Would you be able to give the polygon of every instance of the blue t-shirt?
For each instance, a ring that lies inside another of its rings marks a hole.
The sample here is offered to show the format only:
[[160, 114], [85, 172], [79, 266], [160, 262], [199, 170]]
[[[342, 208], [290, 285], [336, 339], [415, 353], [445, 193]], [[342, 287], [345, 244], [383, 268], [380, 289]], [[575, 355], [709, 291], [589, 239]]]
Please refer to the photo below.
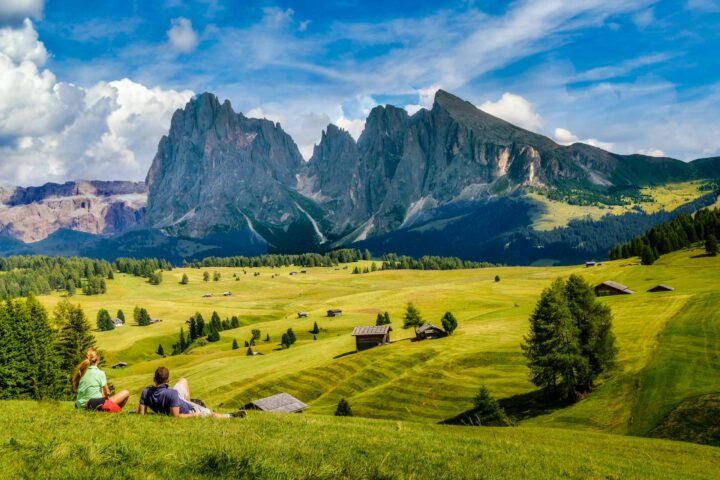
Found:
[[140, 398], [140, 404], [149, 408], [154, 412], [160, 414], [169, 415], [172, 407], [180, 407], [180, 414], [186, 414], [191, 412], [190, 406], [183, 400], [179, 396], [179, 394], [176, 390], [168, 388], [167, 384], [162, 385], [146, 387], [143, 391]]

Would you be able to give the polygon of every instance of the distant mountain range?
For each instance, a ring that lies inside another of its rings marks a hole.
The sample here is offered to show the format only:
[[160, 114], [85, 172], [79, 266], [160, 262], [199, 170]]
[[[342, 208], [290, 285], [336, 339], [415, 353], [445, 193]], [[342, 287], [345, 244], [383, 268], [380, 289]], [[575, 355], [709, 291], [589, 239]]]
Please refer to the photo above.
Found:
[[[68, 229], [106, 237], [86, 237], [86, 250], [105, 257], [107, 250], [121, 254], [126, 246], [139, 255], [155, 248], [137, 249], [139, 235], [148, 240], [149, 247], [165, 241], [164, 256], [175, 259], [223, 253], [256, 253], [264, 251], [308, 251], [350, 246], [368, 247], [376, 253], [441, 254], [508, 263], [527, 263], [546, 258], [565, 263], [590, 255], [602, 256], [608, 248], [681, 211], [691, 211], [715, 201], [713, 191], [671, 213], [645, 214], [638, 212], [594, 222], [578, 220], [555, 232], [534, 232], [529, 214], [536, 206], [527, 191], [568, 191], [601, 196], [622, 190], [691, 180], [720, 178], [720, 157], [689, 162], [638, 155], [617, 155], [585, 144], [559, 145], [546, 137], [507, 123], [440, 89], [431, 108], [412, 114], [391, 105], [374, 107], [358, 140], [333, 124], [327, 127], [309, 162], [304, 161], [293, 139], [276, 123], [235, 114], [228, 100], [221, 104], [213, 94], [199, 94], [173, 115], [168, 135], [162, 138], [147, 177], [147, 207], [144, 202], [145, 185], [119, 182], [81, 182], [5, 191], [1, 195], [0, 232], [14, 239], [59, 247], [64, 242], [51, 239]], [[5, 241], [0, 251], [13, 252], [23, 248], [45, 251], [49, 248]]]

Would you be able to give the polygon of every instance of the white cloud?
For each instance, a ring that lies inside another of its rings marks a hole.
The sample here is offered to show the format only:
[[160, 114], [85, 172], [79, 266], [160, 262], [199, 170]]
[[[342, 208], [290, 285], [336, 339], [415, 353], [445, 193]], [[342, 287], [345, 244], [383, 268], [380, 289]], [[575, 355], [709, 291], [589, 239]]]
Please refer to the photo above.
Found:
[[575, 143], [582, 143], [596, 147], [610, 152], [614, 147], [614, 143], [601, 141], [594, 138], [581, 139], [570, 131], [564, 128], [556, 128], [554, 132], [554, 138], [557, 143], [564, 145], [569, 145]]
[[21, 20], [27, 17], [40, 18], [42, 17], [44, 5], [44, 0], [3, 0], [0, 3], [0, 21], [14, 21]]
[[188, 53], [194, 51], [199, 42], [198, 36], [193, 28], [191, 20], [183, 17], [172, 19], [171, 26], [167, 33], [168, 40], [173, 48], [180, 53]]
[[511, 123], [531, 131], [538, 131], [544, 123], [543, 119], [539, 114], [535, 112], [531, 103], [521, 96], [506, 92], [501, 97], [498, 101], [494, 102], [488, 101], [480, 105], [479, 108], [487, 113], [498, 117]]
[[356, 140], [358, 139], [364, 129], [365, 125], [365, 119], [348, 119], [344, 117], [341, 117], [336, 120], [335, 124], [339, 127], [345, 130], [350, 133], [352, 137]]
[[167, 130], [172, 113], [193, 95], [190, 91], [180, 92], [155, 88], [151, 89], [127, 79], [111, 82], [101, 82], [87, 89], [57, 80], [51, 71], [40, 69], [48, 56], [31, 23], [26, 20], [20, 29], [0, 29], [0, 177], [10, 182], [23, 185], [80, 178], [115, 179], [140, 179], [144, 177], [157, 147], [158, 140]]
[[656, 157], [666, 157], [666, 154], [662, 150], [654, 148], [650, 148], [646, 149], [642, 149], [637, 152], [638, 153], [645, 155]]
[[409, 104], [402, 107], [411, 115], [413, 115], [422, 109], [428, 108], [422, 105], [416, 104]]

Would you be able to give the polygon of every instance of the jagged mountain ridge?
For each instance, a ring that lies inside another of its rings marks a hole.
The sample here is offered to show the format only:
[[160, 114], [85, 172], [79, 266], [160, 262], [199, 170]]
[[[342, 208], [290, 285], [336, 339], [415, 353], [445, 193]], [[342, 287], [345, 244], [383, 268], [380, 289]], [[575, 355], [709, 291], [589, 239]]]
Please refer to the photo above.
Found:
[[458, 202], [468, 206], [495, 197], [514, 195], [525, 187], [566, 185], [599, 190], [615, 187], [681, 181], [701, 177], [716, 167], [712, 160], [697, 166], [677, 160], [636, 155], [621, 156], [584, 144], [560, 145], [545, 136], [530, 132], [477, 109], [474, 105], [441, 90], [436, 95], [433, 107], [410, 115], [404, 110], [390, 105], [374, 107], [358, 140], [333, 124], [328, 126], [308, 163], [303, 161], [295, 144], [279, 125], [268, 120], [251, 119], [233, 111], [228, 100], [221, 105], [215, 96], [207, 93], [197, 96], [174, 115], [168, 136], [163, 137], [147, 178], [149, 190], [147, 225], [174, 235], [201, 237], [214, 233], [246, 230], [267, 242], [271, 248], [339, 246], [406, 228], [419, 218], [430, 220], [435, 210]]
[[98, 235], [109, 235], [121, 233], [141, 225], [146, 205], [146, 186], [144, 182], [113, 181], [75, 181], [62, 184], [50, 183], [37, 187], [0, 187], [0, 235], [7, 236], [25, 242], [36, 242], [44, 239], [59, 230], [65, 229]]

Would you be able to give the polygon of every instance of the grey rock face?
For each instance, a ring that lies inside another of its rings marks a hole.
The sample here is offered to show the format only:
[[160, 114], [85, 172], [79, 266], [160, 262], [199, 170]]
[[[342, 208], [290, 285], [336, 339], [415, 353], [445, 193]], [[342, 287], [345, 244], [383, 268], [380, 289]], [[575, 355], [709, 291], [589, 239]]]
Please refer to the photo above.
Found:
[[[347, 132], [329, 124], [309, 161], [304, 163], [294, 142], [276, 123], [248, 118], [233, 112], [228, 101], [221, 105], [213, 95], [204, 94], [195, 98], [173, 116], [170, 133], [162, 139], [146, 181], [150, 189], [146, 222], [171, 234], [201, 237], [215, 233], [249, 229], [277, 248], [293, 246], [297, 249], [318, 244], [338, 246], [395, 231], [450, 205], [512, 194], [529, 186], [554, 186], [571, 184], [577, 188], [602, 189], [612, 186], [641, 185], [698, 178], [698, 168], [674, 159], [616, 155], [582, 143], [562, 147], [548, 138], [507, 123], [446, 92], [438, 90], [433, 107], [410, 116], [406, 111], [389, 105], [374, 108], [357, 143]], [[703, 165], [703, 171], [712, 170], [712, 166]]]

